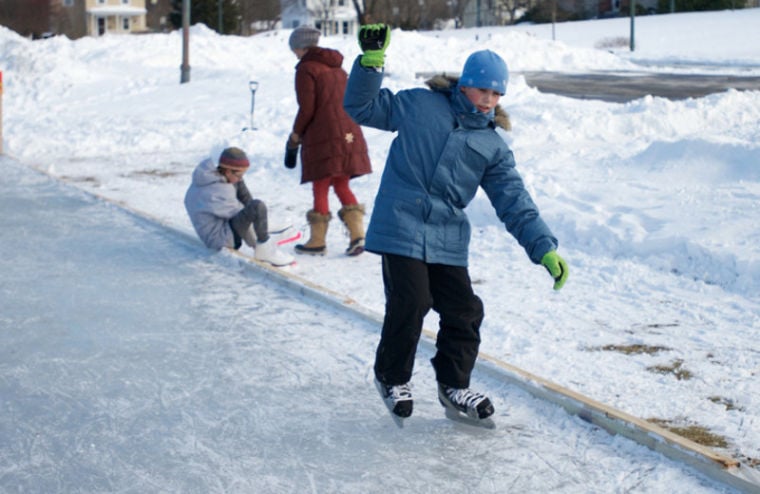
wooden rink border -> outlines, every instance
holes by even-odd
[[[477,369],[522,389],[535,397],[562,407],[570,414],[605,430],[612,435],[621,435],[665,456],[670,459],[686,465],[717,481],[732,487],[743,493],[760,494],[760,472],[734,458],[728,457],[657,425],[602,403],[503,361],[481,351],[475,364]],[[226,258],[239,261],[243,267],[300,294],[325,303],[335,308],[347,311],[371,324],[382,325],[383,316],[346,295],[320,285],[298,275],[256,260],[252,257],[235,250],[226,248],[220,254]],[[118,208],[139,220],[159,226],[184,242],[200,248],[206,248],[193,232],[185,231],[149,213],[135,209],[121,201],[114,200],[82,188],[74,183],[51,174],[44,170],[22,164],[18,160],[5,156],[20,165],[29,168],[60,182],[74,187],[85,194]],[[424,328],[420,344],[435,350],[436,332]]]

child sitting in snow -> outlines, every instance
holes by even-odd
[[[246,155],[240,148],[228,147],[221,154],[217,164],[211,156],[203,160],[193,172],[191,184],[185,196],[184,203],[194,228],[201,239],[208,248],[219,250],[225,247],[240,249],[243,241],[255,250],[255,259],[278,267],[293,264],[294,258],[280,250],[275,239],[271,238],[268,228],[267,206],[260,200],[252,197],[243,179],[243,175],[250,165]]]

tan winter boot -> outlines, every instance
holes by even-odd
[[[360,204],[345,206],[338,211],[338,215],[349,231],[350,241],[348,248],[346,250],[346,255],[353,256],[361,254],[364,250],[364,244],[365,236],[363,224],[363,219],[365,212],[364,206]]]
[[[299,244],[295,246],[296,253],[314,255],[324,255],[326,252],[326,236],[328,224],[332,217],[330,213],[326,214],[321,214],[314,210],[307,211],[306,217],[310,227],[310,240],[305,244]]]

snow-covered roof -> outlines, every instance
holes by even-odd
[[[128,6],[101,6],[99,7],[93,7],[86,10],[87,14],[102,16],[111,16],[115,15],[124,16],[137,16],[146,14],[147,10],[143,8]]]

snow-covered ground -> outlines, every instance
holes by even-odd
[[[728,442],[720,451],[749,463],[760,462],[760,294],[760,222],[760,92],[729,92],[679,101],[647,97],[625,104],[578,100],[541,93],[527,86],[518,71],[707,71],[711,73],[760,74],[760,9],[636,17],[636,50],[595,48],[628,34],[628,19],[557,24],[555,42],[549,25],[438,32],[394,32],[387,56],[386,86],[395,90],[424,84],[415,73],[457,72],[470,52],[487,47],[501,53],[514,73],[502,104],[510,114],[514,129],[508,137],[524,178],[546,220],[560,241],[560,252],[570,264],[570,279],[556,294],[544,269],[533,265],[498,222],[484,194],[478,195],[468,210],[473,226],[470,269],[475,288],[486,304],[482,351],[636,416],[680,426],[703,426]],[[218,36],[200,25],[192,28],[190,47],[191,83],[180,85],[181,33],[68,41],[65,37],[31,42],[0,27],[0,68],[3,72],[4,151],[22,162],[192,232],[181,202],[193,168],[213,148],[230,143],[245,148],[253,164],[245,179],[253,193],[268,203],[273,223],[305,225],[304,215],[311,205],[310,187],[298,185],[298,174],[282,167],[282,152],[296,109],[292,80],[296,60],[287,47],[288,30],[248,37]],[[328,234],[329,255],[321,259],[302,258],[289,270],[381,312],[383,299],[378,257],[370,254],[348,259],[341,254],[348,241],[336,220]],[[353,181],[356,194],[370,210],[392,134],[365,129],[375,174]],[[321,45],[340,49],[348,69],[359,48],[351,37],[326,37]],[[240,131],[251,124],[249,80],[258,80],[253,118],[257,131]],[[421,368],[416,389],[433,386]],[[652,353],[622,353],[623,348],[652,349]],[[382,407],[377,399],[366,406]]]

